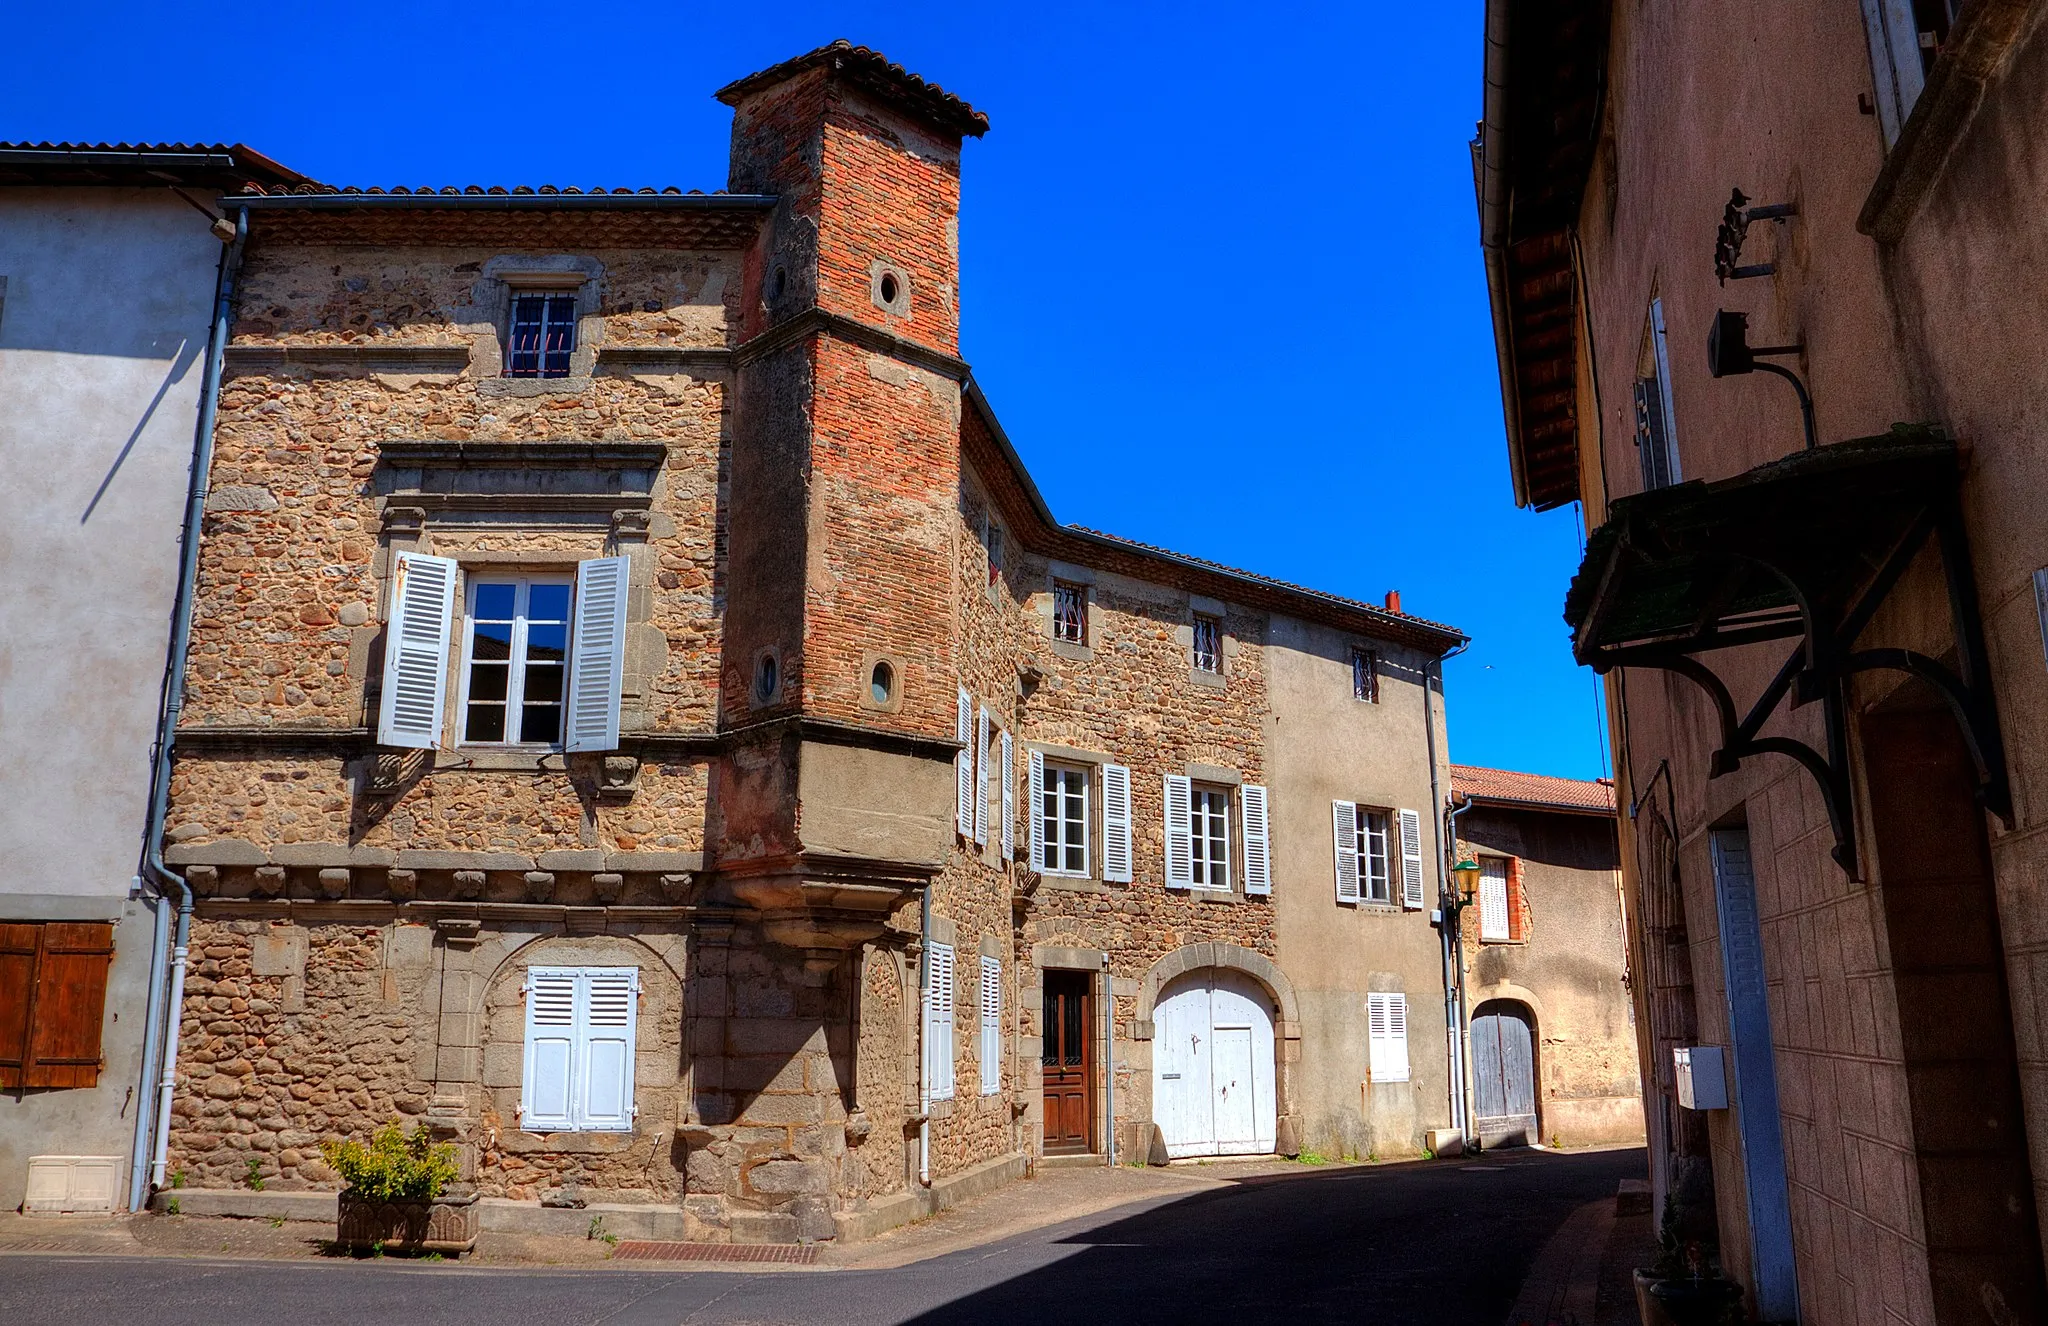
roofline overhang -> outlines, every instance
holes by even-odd
[[[324,194],[232,195],[222,198],[222,205],[258,211],[425,210],[489,211],[494,210],[553,211],[617,210],[769,212],[778,202],[774,195],[700,194]]]
[[[1505,250],[1508,223],[1505,179],[1507,135],[1509,0],[1486,0],[1483,116],[1474,153],[1475,187],[1478,201],[1480,238],[1486,273],[1515,506],[1525,509],[1531,505],[1522,439],[1519,400],[1514,365]]]
[[[295,185],[314,184],[314,180],[240,143],[221,150],[156,150],[148,148],[53,147],[0,147],[0,167],[75,167],[131,170],[161,176],[161,187],[198,187],[199,181],[190,177],[202,175],[226,176],[243,180],[262,179]],[[116,180],[101,184],[64,180],[49,187],[153,187]]]
[[[1619,813],[1615,807],[1596,808],[1553,802],[1473,794],[1455,790],[1456,795],[1466,804],[1475,807],[1568,814],[1607,819],[1616,819]]]
[[[1216,578],[1257,588],[1260,592],[1305,600],[1380,624],[1383,629],[1412,638],[1418,635],[1441,640],[1440,657],[1465,647],[1470,638],[1461,631],[1345,598],[1244,573],[1199,559],[1104,536],[1057,520],[972,374],[965,382],[965,397],[981,418],[1048,534],[1123,555],[1162,563]]]

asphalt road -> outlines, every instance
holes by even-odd
[[[0,1321],[10,1326],[117,1326],[125,1320],[305,1326],[487,1324],[491,1326],[674,1326],[678,1323],[970,1323],[1041,1322],[1352,1322],[1500,1326],[1538,1249],[1573,1210],[1643,1172],[1642,1151],[1570,1155],[1503,1151],[1473,1162],[1291,1172],[1107,1212],[893,1270],[815,1272],[535,1271],[384,1261],[323,1263],[16,1255],[0,1257]]]

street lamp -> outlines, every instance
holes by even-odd
[[[1455,887],[1445,901],[1446,908],[1454,914],[1460,912],[1473,901],[1478,885],[1481,871],[1477,862],[1468,857],[1457,862],[1451,869]]]

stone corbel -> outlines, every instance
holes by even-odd
[[[255,888],[261,894],[271,897],[278,896],[285,891],[287,881],[285,867],[274,865],[264,865],[255,869]]]
[[[185,868],[185,878],[197,895],[209,898],[219,891],[220,873],[218,866],[208,865],[192,865]]]
[[[529,900],[537,903],[550,901],[553,897],[556,889],[556,877],[553,872],[535,870],[524,873],[525,890]]]
[[[439,917],[433,921],[434,927],[442,936],[447,945],[460,948],[472,948],[481,941],[481,921],[473,918]]]
[[[599,798],[606,801],[630,801],[635,794],[641,766],[639,758],[633,755],[608,754],[602,758],[598,791]]]
[[[412,506],[387,506],[382,513],[381,528],[383,536],[391,544],[416,544],[425,537],[427,514],[424,508]]]
[[[659,878],[660,887],[665,898],[672,904],[678,904],[682,902],[695,884],[696,876],[694,872],[663,873]],[[729,925],[725,932],[730,933]]]
[[[319,888],[323,897],[330,899],[340,899],[347,895],[351,878],[351,871],[346,868],[326,868],[319,871]]]
[[[650,536],[651,514],[646,509],[614,509],[611,518],[611,536],[614,541],[644,541]]]

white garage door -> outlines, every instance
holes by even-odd
[[[1274,1148],[1276,1124],[1274,1035],[1269,994],[1251,978],[1227,969],[1206,969],[1186,975],[1170,984],[1154,1008],[1154,1117],[1161,1129],[1170,1157],[1270,1153]]]

